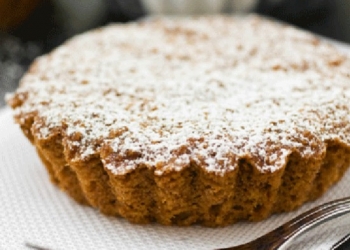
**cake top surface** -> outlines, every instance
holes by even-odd
[[[233,170],[240,159],[248,159],[264,172],[272,172],[284,165],[289,154],[296,151],[305,157],[322,154],[328,141],[337,140],[350,145],[349,101],[350,93],[350,60],[330,45],[303,31],[254,16],[242,17],[213,16],[193,18],[158,18],[130,24],[112,25],[77,36],[47,55],[38,58],[24,77],[18,90],[8,97],[8,101],[15,109],[15,116],[18,123],[23,124],[31,117],[35,117],[32,129],[35,138],[44,139],[59,131],[63,138],[65,150],[71,152],[71,160],[81,161],[100,154],[106,147],[114,157],[102,157],[103,165],[117,174],[124,174],[142,164],[155,168],[158,175],[170,169],[180,170],[191,162],[202,166],[208,171],[220,174]]]

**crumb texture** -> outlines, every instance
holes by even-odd
[[[241,219],[260,220],[274,212],[291,211],[308,200],[317,198],[343,175],[350,163],[350,117],[349,113],[350,85],[350,59],[333,47],[310,34],[292,27],[271,22],[256,16],[238,17],[213,16],[193,18],[160,18],[121,25],[112,25],[77,36],[48,54],[37,59],[23,78],[17,91],[7,97],[8,103],[14,108],[15,118],[28,138],[36,147],[51,177],[52,181],[78,201],[100,209],[103,213],[122,216],[136,223],[157,221],[163,224],[189,225],[195,223],[211,226],[225,225]]]

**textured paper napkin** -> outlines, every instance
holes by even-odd
[[[207,228],[199,226],[185,227],[168,227],[155,224],[147,225],[133,225],[123,219],[103,216],[93,209],[88,207],[78,205],[50,182],[45,169],[39,160],[33,148],[12,120],[12,112],[8,109],[3,109],[0,114],[0,249],[29,249],[26,244],[38,246],[51,250],[68,249],[208,249],[231,246],[251,240],[269,231],[304,211],[324,202],[350,195],[350,172],[324,196],[316,202],[307,204],[295,212],[274,216],[265,221],[257,223],[240,223],[224,228]],[[333,220],[292,241],[288,249],[328,249],[332,244],[350,231],[350,216],[345,215],[339,219]]]

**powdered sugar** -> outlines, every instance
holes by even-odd
[[[39,139],[48,137],[53,129],[59,129],[64,137],[66,147],[75,152],[74,159],[81,160],[100,153],[101,148],[108,147],[124,161],[118,162],[103,158],[104,165],[116,174],[122,174],[135,168],[142,163],[154,168],[161,163],[161,167],[155,169],[158,175],[169,169],[178,170],[192,162],[205,166],[207,170],[222,174],[235,168],[238,158],[249,157],[263,171],[274,171],[282,166],[291,152],[298,151],[306,158],[324,151],[327,140],[339,140],[350,145],[349,99],[350,95],[349,59],[330,46],[304,32],[255,17],[236,18],[230,17],[204,17],[202,18],[164,19],[148,21],[141,24],[113,25],[78,36],[48,55],[38,59],[32,69],[22,80],[22,84],[13,98],[27,94],[24,103],[15,110],[18,117],[38,111],[33,131]]]

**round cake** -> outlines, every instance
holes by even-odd
[[[350,59],[329,44],[304,31],[255,16],[240,17],[208,16],[209,17],[155,18],[133,23],[112,25],[77,36],[48,54],[37,59],[23,78],[17,91],[7,97],[8,103],[13,107],[15,120],[35,147],[54,183],[77,201],[94,207],[105,214],[121,216],[134,223],[157,222],[168,225],[190,225],[195,223],[210,226],[221,226],[231,224],[239,220],[261,220],[274,213],[294,210],[306,202],[317,198],[341,178],[350,164]]]

